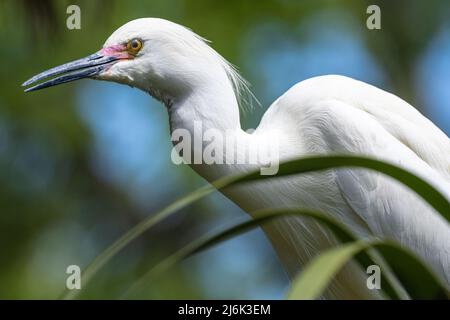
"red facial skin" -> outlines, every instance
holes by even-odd
[[[102,48],[99,52],[104,56],[110,56],[120,59],[115,61],[118,62],[121,60],[127,60],[132,59],[135,57],[127,51],[127,49],[126,45],[118,44],[120,45],[114,45]],[[106,69],[102,72],[107,73],[110,68],[114,63],[104,68]]]
[[[117,45],[113,45],[108,47],[101,48],[100,53],[106,56],[111,56],[115,57],[119,59],[132,59],[133,57],[132,55],[128,53],[126,45],[122,45],[121,44]]]

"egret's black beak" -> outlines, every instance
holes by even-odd
[[[67,63],[43,72],[31,78],[22,84],[22,86],[27,86],[40,80],[50,77],[60,75],[60,76],[35,85],[24,90],[26,92],[37,90],[85,78],[90,78],[94,77],[115,63],[115,62],[121,58],[113,55],[105,55],[100,51],[87,57]]]

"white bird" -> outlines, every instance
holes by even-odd
[[[239,96],[249,90],[235,69],[200,37],[187,28],[163,19],[143,18],[126,23],[109,37],[100,51],[87,57],[46,71],[28,80],[24,86],[51,76],[59,76],[25,90],[30,91],[87,77],[116,82],[139,88],[165,104],[169,114],[171,132],[181,128],[194,135],[195,123],[201,121],[203,133],[211,128],[235,139],[244,152],[256,147],[264,147],[275,138],[278,142],[280,161],[312,155],[342,154],[363,155],[387,161],[402,167],[424,178],[450,199],[450,140],[445,134],[407,102],[374,86],[342,76],[329,75],[312,78],[296,84],[273,103],[264,115],[258,128],[251,134],[241,130],[239,114]],[[258,209],[289,207],[309,208],[330,214],[360,237],[375,236],[389,238],[412,250],[426,262],[446,285],[450,287],[450,226],[439,214],[409,189],[386,176],[362,169],[340,169],[267,180],[233,188],[223,192],[249,214]],[[320,250],[334,246],[336,242],[329,232],[312,221],[288,218],[263,228],[289,274],[293,275]],[[372,298],[380,296],[375,290],[369,291],[366,286],[366,274],[355,265],[348,265],[335,280],[324,296],[331,298]],[[211,181],[224,175],[240,173],[254,167],[250,164],[201,164],[191,165],[204,178]]]

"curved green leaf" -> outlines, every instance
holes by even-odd
[[[214,235],[207,235],[198,238],[163,260],[151,269],[134,284],[127,292],[124,296],[132,296],[136,293],[140,292],[146,284],[174,265],[196,253],[207,249],[234,236],[244,233],[252,229],[279,218],[289,216],[303,216],[317,219],[322,223],[328,226],[340,240],[344,242],[357,240],[346,229],[332,219],[320,213],[307,210],[293,210],[266,210],[253,213],[254,218],[226,229]]]
[[[299,216],[313,219],[329,228],[341,243],[354,243],[358,241],[345,227],[333,219],[321,213],[307,210],[293,209],[280,209],[278,210],[265,210],[256,212],[252,214],[255,218],[227,229],[213,236],[208,235],[197,239],[165,259],[158,264],[137,281],[126,293],[124,297],[132,297],[143,290],[148,283],[172,266],[186,258],[200,251],[207,249],[216,244],[273,220],[291,216]],[[359,250],[355,258],[364,270],[370,265],[379,264],[383,270],[381,277],[384,292],[391,298],[408,298],[409,296],[404,294],[404,289],[398,286],[397,282],[390,275],[391,270],[396,274],[400,273],[408,292],[412,298],[432,298],[445,296],[445,287],[441,285],[434,275],[413,256],[402,249],[395,247],[393,251],[387,253],[385,247],[381,253],[382,257],[395,264],[395,270],[388,269],[368,252]],[[332,273],[324,269],[324,275],[318,276],[317,286],[311,288],[321,291],[336,272]],[[331,271],[340,269],[348,259],[333,255],[334,259],[340,258],[343,262],[339,265],[336,260],[333,264],[324,264],[324,268],[332,268]],[[345,253],[344,257],[353,257],[356,253],[349,255],[349,251]],[[312,277],[307,279],[310,281],[314,281]],[[405,260],[395,258],[400,257]]]
[[[414,299],[444,299],[448,298],[448,293],[445,288],[439,283],[434,275],[413,254],[393,243],[389,241],[373,240],[361,240],[355,242],[344,244],[334,248],[324,251],[307,264],[297,277],[293,281],[290,289],[287,295],[287,299],[315,299],[319,297],[329,284],[338,272],[342,269],[344,265],[359,254],[371,248],[375,248],[382,254],[396,274],[401,277],[402,283]],[[384,271],[381,267],[381,275]]]
[[[429,184],[420,178],[399,167],[376,160],[362,157],[348,156],[324,156],[322,157],[310,157],[293,160],[280,164],[278,173],[273,176],[261,176],[259,170],[236,176],[231,176],[224,177],[179,199],[168,206],[145,219],[122,236],[98,256],[94,260],[84,271],[82,275],[83,285],[85,288],[94,275],[114,256],[129,243],[156,224],[178,210],[204,197],[216,189],[221,189],[239,183],[272,178],[289,175],[312,172],[342,167],[355,167],[371,169],[387,175],[401,182],[413,190],[441,214],[448,221],[450,221],[450,204],[445,197]],[[75,298],[80,292],[73,290],[63,292],[62,299],[68,299]]]
[[[204,197],[215,190],[212,186],[207,185],[181,198],[159,211],[145,219],[129,230],[95,258],[87,268],[82,273],[81,279],[84,287],[89,283],[92,278],[99,270],[121,250],[135,239],[141,235],[152,227],[172,214],[194,202]],[[61,299],[74,299],[80,294],[80,290],[65,290],[61,296]]]
[[[319,297],[338,272],[350,260],[358,253],[376,243],[376,242],[357,241],[352,243],[342,245],[325,251],[321,253],[306,265],[299,275],[293,281],[286,298],[290,300],[296,299],[305,300],[315,299]]]
[[[229,178],[232,182],[232,184],[259,180],[275,177],[291,175],[344,167],[354,167],[370,169],[384,174],[393,178],[407,186],[418,194],[450,223],[450,203],[448,199],[427,182],[415,175],[402,168],[388,163],[373,159],[363,157],[351,156],[327,156],[325,157],[310,157],[288,161],[280,164],[278,173],[274,176],[262,176],[258,170],[251,173]],[[226,180],[222,183],[219,179],[217,185],[218,189],[224,187],[229,183]]]

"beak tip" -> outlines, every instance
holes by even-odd
[[[34,84],[34,85],[28,88],[24,88],[24,92],[29,92],[68,82],[85,78],[90,78],[94,77],[107,67],[116,62],[120,58],[110,55],[104,55],[99,53],[95,53],[85,58],[79,59],[50,69],[32,77],[24,82],[21,86],[24,87]],[[37,84],[36,83],[44,79],[60,75],[56,77]]]
[[[28,80],[22,83],[21,86],[23,87],[27,86],[33,82],[32,79],[28,79]]]

